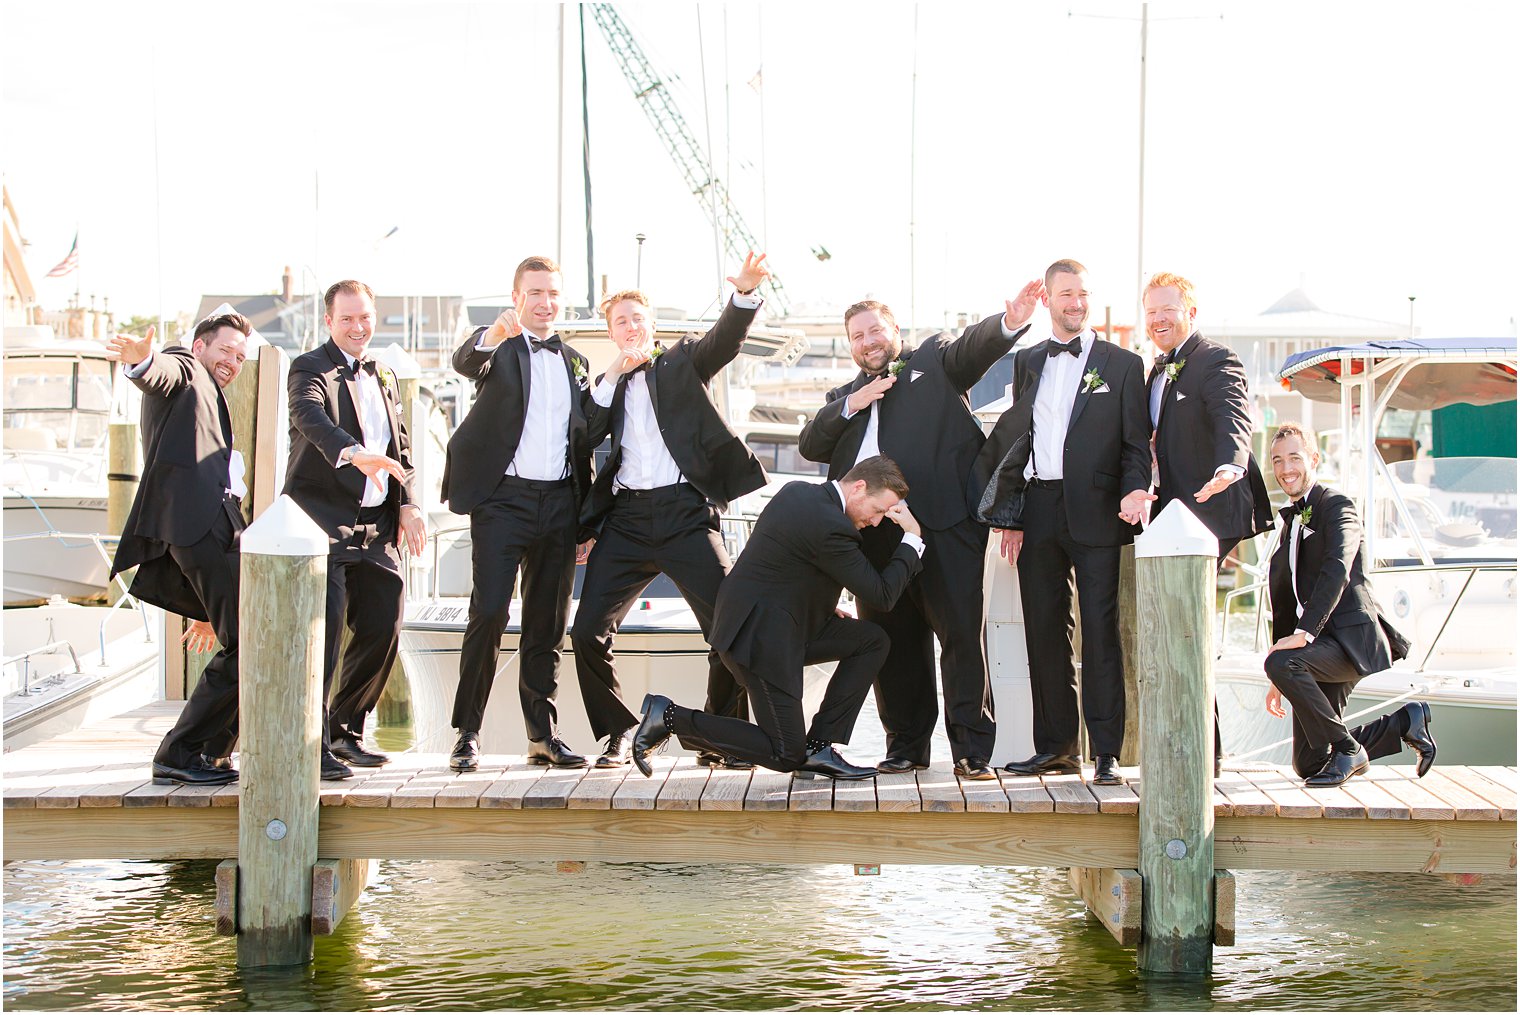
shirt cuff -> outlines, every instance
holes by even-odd
[[[923,557],[925,550],[925,544],[923,540],[920,536],[910,533],[904,532],[901,542],[913,549],[920,559]]]
[[[763,304],[764,299],[753,293],[747,295],[737,292],[735,292],[732,298],[733,305],[738,308],[743,309],[757,309]]]
[[[851,409],[848,399],[849,396],[846,396],[844,409],[842,411],[842,418],[846,420],[851,419],[855,415],[855,411]]]
[[[1233,463],[1227,463],[1217,467],[1215,475],[1226,470],[1238,478],[1245,473],[1244,467]]]
[[[1303,635],[1307,643],[1312,644],[1315,640],[1315,635],[1303,629],[1296,629],[1294,633],[1297,634]]]
[[[154,353],[150,352],[148,357],[135,366],[126,367],[124,370],[125,375],[130,378],[140,378],[145,373],[153,358]]]
[[[611,408],[615,392],[615,384],[604,378],[592,389],[592,397],[595,403],[604,408]]]

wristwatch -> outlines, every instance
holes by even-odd
[[[361,450],[359,445],[350,445],[341,451],[338,457],[338,461],[340,465],[350,463],[357,452]]]

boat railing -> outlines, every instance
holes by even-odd
[[[112,555],[106,548],[107,543],[114,545],[119,542],[119,536],[105,535],[98,533],[71,533],[50,528],[44,531],[5,536],[3,542],[7,544],[44,539],[56,539],[66,547],[73,548],[91,544],[100,556],[109,570],[112,564]],[[145,641],[152,642],[152,628],[145,606],[131,594],[123,574],[119,573],[110,582],[120,589],[121,596],[109,605],[106,618],[102,620],[98,633],[98,639],[102,666],[107,664],[105,631],[113,613],[124,603],[129,603],[137,612],[143,624]]]
[[[68,641],[53,641],[46,644],[0,660],[0,668],[6,668],[19,663],[22,670],[22,688],[17,694],[21,696],[29,696],[43,694],[45,689],[41,686],[34,688],[30,684],[31,656],[40,656],[68,654],[71,658],[75,675],[80,673],[81,669],[77,653]],[[64,671],[59,671],[46,678],[46,683],[57,684],[64,680]]]
[[[1374,569],[1373,574],[1465,573],[1465,577],[1415,671],[1424,672],[1479,573],[1515,573],[1517,562],[1511,561],[1474,562],[1401,565]],[[1260,592],[1255,605],[1255,650],[1261,651],[1267,596],[1267,580],[1263,577],[1250,584],[1232,590],[1225,595],[1217,659],[1226,651],[1231,614],[1230,604],[1236,599],[1249,594]]]

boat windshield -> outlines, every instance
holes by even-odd
[[[1397,498],[1387,496],[1386,484],[1379,482],[1380,492],[1368,535],[1374,555],[1386,565],[1419,564],[1422,546],[1434,563],[1516,562],[1517,530],[1517,459],[1480,457],[1444,458],[1423,457],[1388,465]]]
[[[9,450],[64,450],[91,449],[103,446],[108,430],[108,417],[111,405],[111,364],[103,359],[51,357],[39,358],[10,356],[6,360],[3,400],[4,408],[4,446]]]

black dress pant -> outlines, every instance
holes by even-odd
[[[1266,674],[1292,707],[1293,767],[1304,779],[1318,773],[1329,760],[1333,743],[1348,736],[1364,747],[1372,760],[1397,754],[1403,749],[1402,736],[1409,731],[1409,719],[1403,708],[1349,730],[1340,719],[1347,701],[1361,677],[1343,649],[1327,631],[1303,648],[1270,652],[1265,661]]]
[[[805,646],[804,666],[838,660],[816,715],[808,725],[802,702],[803,674],[783,664],[766,649],[777,649],[776,656],[788,655],[784,646],[776,646],[761,634],[746,642],[741,628],[740,644],[752,644],[747,659],[741,661],[725,651],[721,657],[747,690],[755,722],[693,710],[677,708],[673,717],[674,731],[684,748],[704,753],[734,757],[775,771],[792,772],[807,761],[806,741],[847,742],[871,684],[887,657],[890,643],[883,629],[870,622],[831,616]]]
[[[396,660],[404,608],[404,587],[397,544],[398,512],[394,504],[387,503],[371,508],[361,508],[356,526],[340,530],[342,537],[329,548],[327,581],[324,683],[324,745],[330,747],[333,736],[362,736],[366,719],[380,698]],[[352,632],[346,648],[343,643],[342,631],[345,626]],[[341,654],[341,674],[337,673]]]
[[[940,681],[943,694],[946,730],[954,759],[991,757],[997,732],[983,638],[983,572],[988,530],[969,518],[946,530],[923,529],[925,548],[921,570],[891,611],[879,611],[859,603],[859,616],[878,625],[890,634],[890,652],[875,683],[878,710],[886,735],[886,755],[926,765],[930,762],[930,742],[939,712],[934,675],[934,639],[940,643]],[[885,518],[878,526],[862,530],[863,550],[874,566],[883,568],[901,540],[902,529]]]
[[[543,741],[557,734],[556,692],[559,663],[573,585],[578,524],[576,500],[570,480],[542,481],[504,476],[490,497],[471,512],[473,592],[461,651],[459,683],[452,718],[455,729],[479,732],[497,668],[501,636],[508,623],[512,591],[521,567],[523,616],[519,620],[519,694],[529,740]]]
[[[718,587],[732,565],[722,537],[718,510],[689,483],[681,483],[652,490],[620,490],[588,560],[571,635],[580,689],[594,736],[601,739],[638,725],[639,717],[629,709],[621,697],[612,648],[616,631],[641,593],[662,572],[669,576],[691,609],[705,639],[709,639]],[[714,650],[710,650],[706,712],[744,719],[747,714],[744,691]]]
[[[1085,718],[1092,754],[1117,756],[1122,748],[1125,713],[1123,667],[1118,618],[1118,589],[1121,546],[1089,546],[1075,540],[1068,529],[1062,484],[1032,481],[1027,489],[1024,516],[1024,540],[1017,561],[1033,698],[1033,736],[1036,753],[1079,754],[1079,716],[1073,653],[1073,591],[1075,587],[1083,626],[1081,716]]]
[[[183,769],[201,753],[220,758],[229,753],[236,738],[239,695],[238,623],[240,570],[239,538],[244,525],[237,501],[229,496],[204,537],[189,546],[170,546],[167,551],[200,600],[221,647],[205,667],[176,722],[160,744],[154,761]]]

